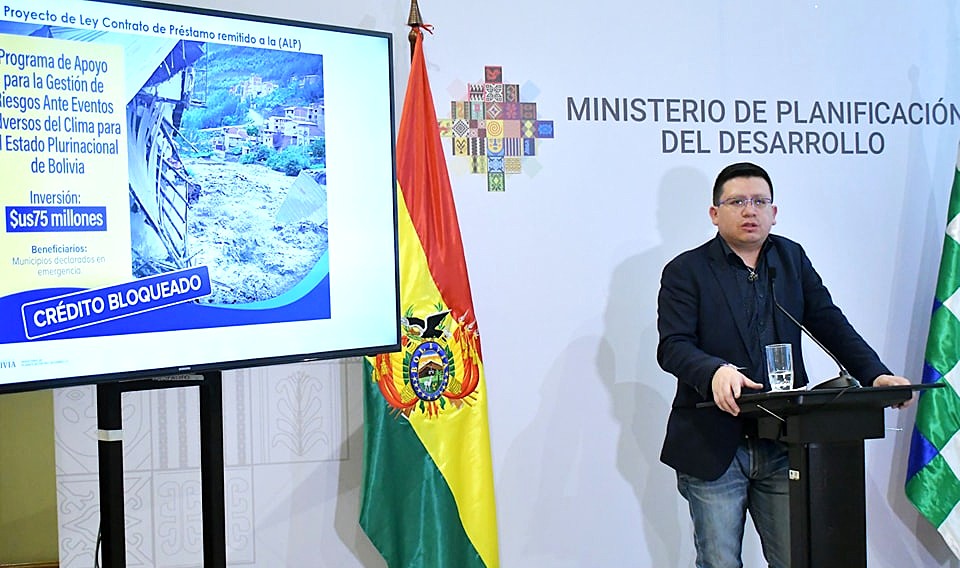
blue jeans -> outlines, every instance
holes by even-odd
[[[787,568],[790,564],[790,551],[788,457],[786,446],[776,441],[750,438],[741,443],[731,464],[723,475],[716,480],[707,481],[678,472],[678,488],[682,496],[687,500],[694,527],[694,538],[697,555],[696,568],[742,568],[742,542],[747,511],[749,511],[760,537],[763,553],[770,568]]]

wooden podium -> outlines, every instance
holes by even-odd
[[[832,388],[746,394],[738,400],[742,415],[757,418],[759,437],[784,442],[789,448],[791,568],[866,568],[866,534],[864,440],[885,437],[884,408],[909,400],[915,391],[940,386],[923,384],[888,387]]]

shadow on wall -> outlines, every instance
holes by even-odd
[[[637,543],[623,538],[624,533],[634,531],[635,527],[611,526],[629,519],[631,504],[615,500],[617,490],[610,481],[615,477],[609,466],[614,451],[608,435],[610,426],[598,426],[598,415],[602,415],[608,403],[604,394],[592,380],[592,366],[598,338],[593,334],[578,337],[567,345],[549,368],[539,392],[538,410],[534,418],[512,445],[498,478],[498,509],[501,550],[508,551],[522,566],[560,568],[579,568],[585,566],[648,566],[644,562],[625,564],[625,560],[638,557]],[[667,566],[672,564],[648,564],[652,566]]]
[[[657,332],[656,325],[656,304],[662,267],[677,254],[700,244],[711,236],[711,226],[707,213],[712,183],[702,172],[693,168],[675,168],[664,174],[656,195],[656,218],[660,245],[627,258],[615,268],[611,277],[603,338],[596,358],[597,370],[609,394],[614,416],[621,425],[617,448],[617,467],[620,474],[633,489],[644,520],[642,527],[650,556],[645,566],[678,566],[688,562],[692,554],[692,536],[687,518],[679,516],[685,506],[678,496],[674,472],[658,460],[667,418],[675,387],[675,379],[660,369],[656,361]],[[652,188],[639,187],[635,191],[652,193]]]

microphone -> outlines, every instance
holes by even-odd
[[[770,265],[768,272],[771,288],[771,295],[774,305],[784,314],[825,353],[836,363],[839,369],[839,375],[810,388],[814,389],[845,388],[859,388],[862,386],[856,378],[852,376],[835,355],[829,350],[807,329],[784,308],[778,301],[776,297],[775,288],[776,268]]]

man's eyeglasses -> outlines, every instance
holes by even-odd
[[[751,198],[734,197],[719,202],[719,206],[725,205],[742,210],[751,204],[759,210],[765,209],[772,204],[773,200],[767,197]]]

